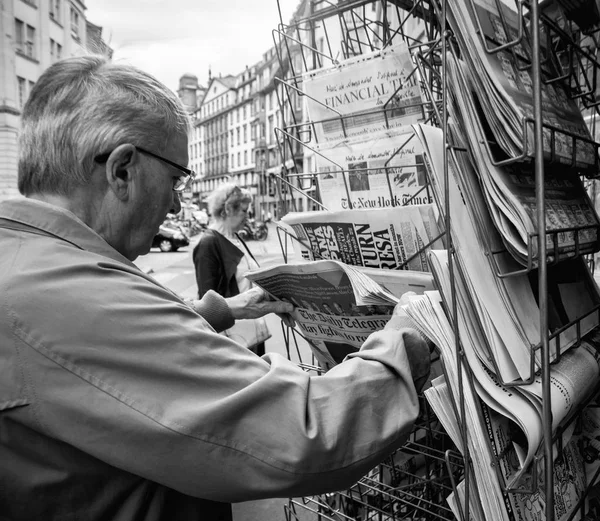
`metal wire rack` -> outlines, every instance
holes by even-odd
[[[276,134],[282,165],[294,164],[277,175],[281,198],[291,191],[302,194],[314,209],[324,209],[318,189],[318,178],[329,171],[347,176],[343,167],[321,154],[315,122],[306,118],[305,92],[302,87],[303,75],[326,66],[338,66],[342,60],[381,50],[400,40],[410,46],[415,66],[415,80],[419,83],[424,100],[418,107],[422,120],[443,128],[448,142],[445,61],[450,50],[456,54],[458,48],[445,21],[446,3],[436,0],[315,0],[304,2],[291,25],[282,23],[273,33],[283,75],[278,80],[277,95],[283,117],[282,123]],[[469,519],[470,496],[477,497],[479,492],[472,476],[472,462],[467,448],[460,454],[422,397],[422,414],[407,442],[402,448],[348,490],[306,498],[291,498],[285,509],[285,521],[314,519],[335,521]],[[508,31],[506,21],[499,19],[510,39],[483,41],[487,53],[509,52],[520,64],[520,70],[530,70],[535,88],[542,82],[566,84],[570,97],[594,118],[598,113],[597,78],[598,68],[596,37],[593,32],[582,33],[548,2],[540,6],[516,0],[519,24],[515,35]],[[594,147],[596,164],[582,173],[591,179],[598,175],[598,143],[543,122],[537,105],[533,114],[522,120],[523,143],[534,143],[537,148],[523,147],[523,154],[512,157],[494,156],[494,143],[486,143],[491,161],[498,166],[534,162],[539,207],[543,208],[543,160],[549,165],[558,161],[556,147],[568,141],[573,154],[571,164],[562,162],[566,168],[576,168],[575,154],[580,146]],[[586,254],[579,246],[579,237],[586,227],[568,228],[547,232],[541,215],[538,232],[529,237],[527,267],[513,272],[496,271],[499,278],[525,274],[539,275],[540,328],[547,331],[547,268],[564,260],[558,251],[558,233],[572,233],[575,239],[573,258]],[[587,399],[552,436],[546,403],[544,417],[545,440],[522,487],[503,490],[507,493],[526,494],[541,490],[545,498],[545,520],[553,520],[553,465],[541,464],[552,459],[553,450],[562,450],[562,434],[571,424],[576,424]],[[540,338],[539,344],[530,346],[532,370],[540,362],[542,380],[549,381],[550,351],[561,357],[560,329]],[[301,154],[330,163],[325,171],[299,169],[294,158]],[[447,506],[446,499],[450,494],[460,495],[457,484],[465,478],[466,482],[464,502],[456,513]],[[285,263],[295,240],[283,227],[277,229]],[[473,376],[463,358],[457,329],[455,324],[458,366],[472,382]],[[346,116],[328,107],[331,116],[322,121],[338,124],[346,136]],[[460,423],[465,449],[470,427],[464,424],[465,411],[459,407],[454,412]],[[318,373],[328,369],[314,360],[306,361],[300,358],[299,363],[304,369]],[[287,356],[294,357],[294,330],[284,326],[290,345]],[[448,229],[447,201],[436,201]],[[395,168],[387,164],[372,174],[384,172],[391,179]],[[457,307],[454,294],[452,301],[446,303],[450,316],[455,316]],[[576,327],[580,341],[579,322],[586,317],[579,317],[562,328]],[[446,159],[463,152],[459,147],[449,146]],[[540,258],[549,259],[549,264],[536,262],[533,254],[535,242]],[[388,102],[378,109],[386,117],[394,109]],[[349,208],[353,208],[347,180],[344,176]],[[451,262],[451,276],[461,276],[456,265]],[[507,254],[490,248],[487,253],[492,257]],[[497,469],[505,454],[495,456]],[[452,239],[447,237],[448,251],[453,252]],[[546,148],[538,148],[545,133]],[[588,313],[600,314],[600,304]],[[540,236],[549,238],[550,250]],[[389,182],[390,197],[394,190],[393,183]],[[544,387],[545,396],[550,397],[549,388]],[[431,197],[427,183],[423,190]]]

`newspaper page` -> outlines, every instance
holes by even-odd
[[[427,187],[426,172],[424,168],[420,143],[415,137],[412,127],[408,126],[375,133],[366,139],[362,136],[343,141],[329,147],[325,146],[320,148],[320,156],[316,156],[318,173],[317,180],[320,199],[325,208],[331,211],[352,209],[389,208],[398,206],[434,203]]]
[[[516,11],[505,2],[495,2],[491,0],[476,0],[472,3],[464,0],[451,0],[448,4],[448,19],[458,42],[461,54],[468,63],[468,69],[475,86],[476,98],[498,143],[510,157],[519,157],[522,153],[532,157],[534,153],[533,116],[533,83],[530,67],[526,66],[531,62],[531,49],[530,38],[527,28],[523,29],[524,34],[519,43],[498,52],[489,52],[486,48],[493,49],[508,42],[519,41],[519,20]],[[560,83],[546,81],[558,76],[551,60],[546,60],[542,69],[542,113],[545,126],[543,138],[544,151],[548,158],[572,165],[574,155],[578,167],[591,169],[597,163],[597,150],[581,114],[574,101],[568,97],[564,88]],[[531,120],[524,126],[525,119]]]
[[[538,224],[534,164],[513,164],[500,167],[493,164],[480,145],[487,137],[467,95],[470,90],[463,83],[463,76],[457,70],[464,67],[464,63],[450,59],[448,65],[449,83],[455,84],[454,94],[455,104],[451,104],[450,111],[455,121],[460,122],[460,127],[470,143],[471,155],[477,167],[476,171],[482,183],[485,199],[496,227],[509,250],[521,264],[527,265],[530,255],[537,258],[537,242]],[[572,170],[560,165],[548,165],[545,169],[546,232],[546,243],[549,253],[553,257],[557,254],[564,256],[595,251],[600,247],[598,239],[599,218],[579,176]],[[455,134],[462,132],[456,128]]]
[[[333,261],[316,261],[299,264],[287,264],[251,271],[246,276],[275,298],[291,302],[295,307],[292,315],[302,333],[308,341],[317,359],[327,367],[338,364],[349,354],[357,351],[371,333],[383,329],[401,296],[408,291],[420,293],[433,288],[432,276],[427,273],[400,271],[382,273],[381,284],[377,279],[382,270],[361,270]]]
[[[422,99],[416,73],[407,45],[402,43],[381,50],[350,58],[333,66],[308,72],[303,75],[302,84],[307,106],[309,119],[313,122],[318,144],[322,145],[361,135],[366,136],[377,131],[414,123],[423,120]]]
[[[435,206],[431,204],[382,209],[308,212],[290,213],[283,217],[281,222],[291,227],[295,250],[306,260],[330,259],[340,261],[349,265],[395,270],[402,269],[421,271],[429,271],[426,255],[426,250],[431,247],[443,247],[435,214]]]

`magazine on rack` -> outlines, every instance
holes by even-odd
[[[464,131],[490,213],[506,247],[521,264],[526,265],[530,258],[537,259],[537,242],[538,224],[534,164],[514,163],[500,167],[491,163],[481,144],[486,141],[486,134],[471,98],[472,86],[467,84],[470,76],[464,63],[449,57],[448,62],[449,91],[454,102],[449,109],[456,123]],[[544,172],[545,182],[544,191],[546,210],[546,244],[549,257],[596,252],[600,246],[598,229],[600,221],[580,178],[575,171],[560,165],[547,165]]]
[[[419,140],[415,138],[413,130],[410,126],[375,133],[366,140],[363,136],[342,141],[329,147],[322,147],[316,157],[318,190],[321,202],[326,209],[332,211],[351,209],[391,208],[397,206],[424,204],[429,204],[434,201],[429,193]]]
[[[543,508],[539,494],[515,494],[502,492],[515,487],[525,490],[541,484],[532,480],[531,470],[542,441],[541,380],[527,386],[506,388],[486,369],[478,358],[470,339],[460,335],[466,361],[472,372],[473,380],[467,377],[466,366],[462,371],[462,386],[460,385],[454,332],[447,318],[443,302],[438,290],[412,297],[405,309],[421,331],[432,340],[439,349],[446,369],[445,376],[436,379],[424,394],[461,453],[464,449],[459,425],[468,425],[469,431],[468,439],[470,455],[474,461],[473,470],[483,511],[500,519],[534,521]],[[580,346],[569,351],[551,370],[551,386],[553,425],[554,429],[579,407],[595,388],[600,372],[600,333],[597,329],[584,338]],[[584,490],[586,481],[582,458],[576,441],[571,440],[574,424],[564,431],[562,443],[565,448],[555,467],[555,483],[560,491],[560,497],[555,506],[557,520],[566,519],[573,511]],[[458,423],[456,413],[460,410],[464,402],[466,419]],[[567,465],[567,473],[560,465]],[[441,256],[446,252],[434,252]],[[536,469],[539,475],[544,469]]]
[[[399,207],[384,209],[306,212],[288,213],[280,222],[288,226],[294,241],[294,249],[298,251],[302,258],[308,260],[330,259],[340,261],[350,265],[393,270],[406,269],[421,271],[429,271],[425,253],[427,248],[432,247],[441,248],[440,231],[437,224],[435,206],[431,204]]]
[[[247,277],[275,298],[290,302],[296,306],[292,315],[320,363],[328,368],[339,363],[350,353],[357,351],[371,333],[383,329],[403,294],[409,291],[419,294],[434,287],[430,273],[356,268],[331,260],[294,264],[284,264],[248,272]]]
[[[511,7],[507,1],[496,2],[489,0],[449,0],[447,14],[462,57],[466,62],[473,83],[474,97],[489,126],[490,135],[503,152],[496,159],[531,157],[535,154],[533,124],[533,100],[531,64],[531,47],[528,29],[519,24],[523,19],[516,13],[514,2]],[[548,81],[559,76],[551,60],[544,60],[541,85],[542,90],[543,138],[544,153],[550,159],[568,164],[574,164],[585,171],[592,171],[597,163],[597,149],[593,142],[589,131],[575,102],[569,98],[561,83]],[[500,51],[495,50],[500,46],[511,42],[516,42]],[[542,54],[550,54],[542,50]]]
[[[302,86],[306,101],[309,118],[312,122],[316,135],[316,142],[320,145],[329,144],[360,135],[365,136],[377,131],[414,123],[423,120],[422,98],[415,71],[407,45],[402,43],[381,50],[350,58],[332,66],[305,73],[302,79]]]
[[[478,353],[484,364],[495,368],[496,375],[503,383],[518,380],[529,381],[539,364],[539,349],[534,349],[540,341],[538,294],[536,284],[537,272],[515,274],[508,277],[499,277],[498,273],[517,273],[522,267],[507,253],[490,217],[478,180],[469,161],[462,161],[459,169],[449,153],[448,172],[450,182],[448,188],[451,234],[456,253],[455,272],[463,313],[468,319],[482,328],[483,336]],[[550,341],[551,359],[556,359],[557,344],[563,352],[576,343],[580,335],[584,335],[598,325],[598,309],[600,298],[597,287],[580,257],[549,268],[550,308],[556,312],[548,318],[551,331],[561,332]],[[417,134],[422,141],[425,161],[436,200],[443,201],[445,192],[443,169],[443,137],[440,129],[424,125],[416,125]],[[578,324],[565,327],[579,318]],[[489,346],[489,352],[483,348],[484,344]]]

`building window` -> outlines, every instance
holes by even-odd
[[[243,127],[243,137],[244,143],[247,143],[247,124],[244,124]]]
[[[73,7],[71,7],[70,15],[71,33],[74,38],[78,40],[79,40],[80,36],[79,31],[79,12]]]
[[[240,167],[241,165],[241,155],[239,151],[237,154],[237,166]]]
[[[18,52],[31,58],[35,58],[35,28],[15,18],[15,40],[17,53]]]
[[[51,62],[53,62],[61,59],[62,50],[62,46],[57,42],[51,38],[50,39],[50,50]]]
[[[247,164],[248,157],[247,152],[248,151],[244,151],[244,166],[248,165]]]
[[[49,5],[49,17],[53,20],[60,23],[60,9],[61,5],[60,4],[61,0],[50,0]]]
[[[239,126],[236,130],[237,141],[237,145],[240,145],[240,130]],[[239,164],[239,161],[238,162]]]
[[[23,107],[27,96],[26,90],[27,86],[27,83],[25,79],[21,77],[17,77],[18,96],[18,100],[19,106],[21,109]]]

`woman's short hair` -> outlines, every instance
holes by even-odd
[[[246,189],[241,187],[234,183],[227,183],[217,187],[207,198],[208,210],[211,215],[217,219],[224,219],[226,215],[225,211],[227,207],[233,212],[237,212],[243,203],[252,203],[252,194]]]
[[[111,61],[100,55],[89,55],[64,59],[51,65],[37,81],[23,109],[19,142],[19,169],[18,186],[21,193],[25,195],[40,192],[68,195],[74,188],[88,183],[96,155],[110,152],[120,144],[131,143],[160,153],[164,152],[170,140],[189,133],[190,123],[186,109],[175,94],[150,74],[130,65]]]

